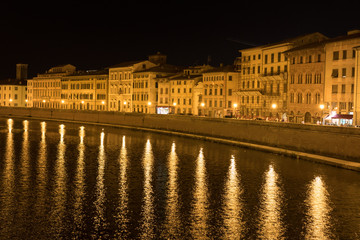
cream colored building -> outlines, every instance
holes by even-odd
[[[288,100],[288,120],[291,122],[302,123],[300,122],[311,123],[323,122],[324,109],[323,111],[324,103],[324,93],[325,71],[325,46],[326,40],[317,43],[313,43],[295,48],[291,49],[285,53],[289,59],[290,65],[289,63]]]
[[[240,73],[234,70],[234,66],[230,65],[231,66],[222,66],[208,70],[203,73],[203,89],[202,100],[200,104],[200,107],[204,115],[211,117],[220,118],[227,116],[234,116],[238,115],[239,109],[239,104],[237,100],[235,93],[238,84]]]
[[[22,107],[27,107],[27,89],[26,80],[8,79],[0,81],[0,106]]]
[[[16,79],[5,79],[0,81],[0,106],[23,107],[27,107],[28,105],[27,94],[27,71],[28,65],[26,64],[17,64],[16,67]]]
[[[75,72],[76,70],[75,66],[68,64],[54,67],[50,69],[45,73],[39,74],[35,77],[27,80],[28,96],[28,107],[45,108],[61,108],[61,81],[62,77],[69,75]]]
[[[89,110],[95,110],[102,111],[107,110],[108,102],[107,94],[108,90],[108,76],[109,78],[108,70],[102,70],[96,71],[79,71],[70,75],[62,77],[61,82],[61,108],[64,109]]]
[[[326,42],[325,49],[326,53],[325,72],[325,112],[329,113],[332,122],[336,124],[352,124],[352,115],[354,111],[354,99],[356,95],[355,93],[358,89],[355,88],[356,63],[356,47],[360,45],[360,33],[359,29],[354,31],[349,31],[347,35],[334,38]]]
[[[143,61],[137,61],[125,62],[109,67],[109,79],[108,100],[109,98],[108,107],[109,111],[113,111],[132,112],[136,107],[133,101],[134,88],[138,89],[140,85],[141,86],[145,87],[148,76],[140,75],[134,82],[134,77],[133,72],[138,71],[145,70],[156,66],[156,64],[147,60]]]
[[[137,112],[154,114],[157,113],[158,106],[159,100],[159,81],[165,77],[173,75],[181,70],[179,67],[171,65],[166,64],[162,64],[155,67],[151,68],[147,70],[141,70],[134,72],[133,102],[133,112]]]
[[[236,94],[237,94],[240,107],[240,116],[244,118],[267,117],[279,119],[287,113],[288,67],[288,60],[283,53],[289,49],[310,43],[321,41],[327,37],[319,33],[314,33],[306,35],[284,40],[280,42],[242,50],[240,50],[241,56],[235,62],[237,70],[241,72],[241,76]]]
[[[211,69],[212,67],[208,65],[204,65],[200,66],[191,66],[185,69],[181,72],[165,77],[158,79],[159,89],[158,91],[159,95],[157,113],[162,114],[166,114],[170,113],[172,114],[195,115],[199,115],[200,104],[202,101],[203,84],[202,83],[202,72]]]

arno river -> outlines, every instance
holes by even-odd
[[[46,121],[0,118],[0,239],[231,239],[360,239],[360,173],[282,156],[226,145],[187,138],[110,127]]]

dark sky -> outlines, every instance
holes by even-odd
[[[168,55],[168,63],[185,66],[206,63],[209,54],[213,65],[221,63],[231,64],[238,55],[238,49],[264,44],[307,33],[320,32],[330,37],[346,34],[347,30],[360,29],[360,11],[353,1],[327,1],[326,5],[303,1],[289,1],[289,3],[270,1],[263,2],[259,1],[220,1],[216,4],[209,1],[173,1],[143,3],[139,1],[103,1],[76,1],[42,1],[38,3],[31,1],[2,4],[0,18],[1,43],[0,48],[0,78],[15,77],[15,64],[20,62],[29,64],[29,77],[34,77],[38,72],[43,72],[53,66],[68,63],[75,65],[79,69],[98,69],[125,61],[146,59],[148,55],[158,51]]]

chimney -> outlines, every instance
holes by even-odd
[[[18,63],[20,64],[16,64],[16,79],[18,80],[22,80],[27,79],[27,76],[28,64],[24,64]]]

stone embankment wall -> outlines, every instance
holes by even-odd
[[[286,123],[282,123],[259,121],[253,121],[230,119],[216,119],[193,116],[169,115],[157,115],[130,113],[85,111],[25,108],[0,107],[0,116],[7,116],[61,120],[122,125],[132,127],[157,129],[171,131],[228,139],[297,151],[331,157],[356,161],[360,163],[360,128],[326,126],[309,125]]]

